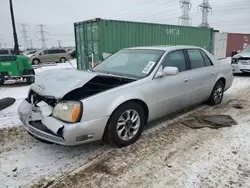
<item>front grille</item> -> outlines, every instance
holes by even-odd
[[[60,143],[64,142],[64,139],[63,138],[58,136],[58,135],[54,133],[50,130],[44,125],[43,125],[41,121],[30,121],[29,123],[30,127],[29,125],[29,131],[34,134],[43,138],[46,139],[57,142],[62,142]]]
[[[29,92],[27,101],[32,104],[36,104],[42,101],[46,102],[49,105],[53,107],[55,107],[57,101],[56,100],[54,97],[46,96],[42,96],[35,92],[36,91],[30,90],[30,92]]]

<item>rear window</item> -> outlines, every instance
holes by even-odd
[[[17,57],[15,56],[0,56],[0,61],[16,61]]]
[[[62,49],[58,49],[57,52],[58,53],[66,53],[66,51]]]
[[[62,49],[52,49],[54,50],[49,50],[49,53],[52,54],[65,53],[66,53],[66,51]]]

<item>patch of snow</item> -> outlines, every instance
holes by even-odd
[[[17,144],[18,148],[12,147],[10,151],[6,152],[0,153],[0,162],[1,166],[0,171],[0,187],[5,187],[18,188],[19,186],[28,187],[24,185],[42,176],[46,176],[53,173],[53,177],[56,178],[57,171],[64,172],[76,169],[78,167],[85,164],[90,156],[94,155],[103,151],[108,149],[107,148],[98,144],[84,145],[79,146],[75,147],[67,147],[44,143],[37,141],[28,134],[29,138],[29,142],[23,145]],[[17,169],[14,173],[13,169]]]

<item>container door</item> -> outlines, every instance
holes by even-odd
[[[226,54],[227,40],[227,33],[222,33],[214,32],[213,35],[213,48],[212,52],[215,57],[217,57],[217,59],[221,59],[226,58]]]
[[[87,32],[86,40],[87,48],[88,64],[88,68],[90,68],[94,66],[94,64],[98,63],[100,61],[99,52],[99,44],[98,27],[98,22],[91,22],[93,21],[86,23],[86,34]]]
[[[85,36],[84,25],[82,24],[78,24],[76,25],[75,26],[75,33],[76,49],[77,65],[77,69],[80,70],[86,70],[85,61],[84,56],[85,58],[86,51]]]

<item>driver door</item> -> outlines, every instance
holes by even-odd
[[[187,62],[183,50],[179,50],[168,53],[162,63],[162,65],[159,71],[163,71],[164,67],[171,66],[179,68],[179,73],[175,75],[168,76],[164,76],[159,78],[154,78],[152,86],[153,94],[153,99],[155,102],[155,108],[154,112],[156,117],[160,117],[177,111],[182,109],[188,107],[191,103],[190,99],[193,88],[191,88],[192,84],[191,85],[192,80],[189,80],[190,72],[188,69]]]

